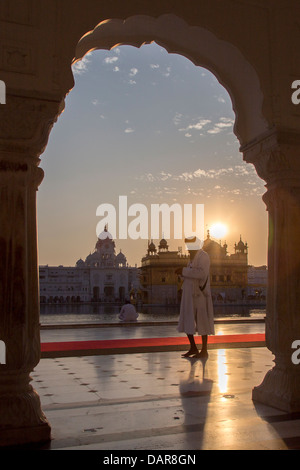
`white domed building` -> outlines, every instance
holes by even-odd
[[[123,302],[126,297],[137,297],[140,290],[139,277],[139,269],[128,265],[126,257],[121,251],[116,255],[115,244],[112,236],[108,231],[106,227],[102,233],[98,236],[94,251],[87,256],[85,261],[80,258],[76,263],[75,267],[57,266],[59,267],[43,266],[39,266],[40,284],[40,297],[41,303],[61,303],[84,302]]]

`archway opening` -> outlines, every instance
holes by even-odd
[[[150,214],[150,204],[205,204],[205,232],[215,223],[221,222],[229,228],[226,238],[215,240],[223,246],[226,242],[228,252],[232,254],[241,234],[249,246],[249,264],[266,265],[266,214],[261,199],[264,184],[257,176],[253,167],[244,163],[239,152],[239,142],[233,132],[235,117],[230,97],[211,72],[194,64],[182,55],[169,53],[155,42],[139,47],[121,45],[109,50],[102,49],[87,53],[81,61],[75,62],[73,69],[76,86],[66,99],[66,109],[52,133],[43,163],[47,176],[39,192],[39,204],[40,264],[61,264],[74,266],[79,257],[85,259],[88,252],[94,250],[97,206],[104,203],[111,203],[119,210],[119,195],[127,195],[128,204],[145,203]],[[126,253],[129,264],[139,266],[147,248],[147,240],[133,240],[116,240],[117,247]],[[55,222],[44,219],[44,203],[54,207]],[[171,250],[184,249],[183,240],[172,239],[169,244]],[[230,272],[218,275],[218,281],[231,279]],[[45,254],[51,244],[52,262]],[[261,220],[261,229],[257,230],[257,217]]]

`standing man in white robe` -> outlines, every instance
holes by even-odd
[[[190,348],[188,352],[182,355],[184,357],[208,358],[207,345],[207,336],[215,334],[213,307],[211,295],[209,269],[210,271],[210,259],[208,254],[202,249],[203,243],[195,237],[185,239],[190,256],[190,262],[187,267],[176,270],[176,273],[181,275],[183,279],[182,295],[179,320],[178,325],[178,331],[186,333],[190,342]],[[202,350],[199,352],[194,340],[194,335],[197,333],[202,336]]]

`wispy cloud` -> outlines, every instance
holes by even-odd
[[[215,96],[218,102],[223,104],[227,103],[226,102],[222,95],[217,95],[219,96]]]
[[[106,64],[113,64],[119,60],[119,57],[115,56],[111,57],[106,57],[103,62]]]
[[[131,77],[128,82],[130,86],[131,85],[136,85],[137,81],[133,79],[138,74],[139,70],[135,67],[131,68],[129,73],[129,77]]]
[[[181,202],[183,197],[192,197],[201,198],[203,201],[213,199],[220,199],[225,200],[229,203],[233,203],[239,200],[252,197],[257,198],[261,197],[264,192],[264,188],[256,174],[248,177],[253,180],[253,185],[248,185],[247,177],[241,177],[234,167],[231,171],[212,171],[203,171],[202,176],[200,171],[183,173],[182,175],[173,176],[168,173],[162,172],[159,174],[147,173],[141,178],[134,178],[140,180],[139,195],[147,198],[151,197],[165,202],[170,198],[174,201],[179,200]]]
[[[242,178],[240,177],[249,177],[250,179],[248,185],[255,185],[256,183],[251,179],[254,177],[258,178],[256,173],[254,167],[250,166],[241,165],[237,165],[226,168],[214,168],[206,170],[199,168],[193,171],[186,171],[176,175],[165,171],[162,171],[156,175],[154,175],[151,173],[147,173],[139,177],[138,179],[150,181],[164,181],[168,180],[177,181],[191,181],[201,179],[211,180],[212,179],[219,179],[226,176]],[[214,187],[220,187],[219,185]],[[245,182],[243,180],[243,185]]]
[[[242,165],[236,165],[233,167],[212,169],[206,170],[200,169],[200,168],[192,172],[184,172],[178,175],[172,177],[175,179],[180,180],[189,181],[200,178],[209,179],[216,179],[220,178],[224,176],[237,176],[235,177],[247,176],[251,177],[255,175],[257,176],[255,171],[253,167],[246,167]]]
[[[163,171],[162,172],[161,171],[159,175],[162,182],[163,181],[164,181],[170,178],[172,178],[172,174],[171,173],[167,173]]]
[[[219,122],[215,124],[213,128],[207,130],[207,133],[210,134],[217,134],[221,132],[225,129],[232,128],[233,124],[234,124],[234,120],[230,118],[229,118],[224,117],[220,118]]]
[[[169,77],[171,72],[171,67],[167,67],[165,73],[164,71],[162,75],[165,77]]]
[[[200,119],[197,123],[188,125],[186,128],[182,128],[178,130],[180,131],[184,131],[193,130],[191,129],[202,130],[206,125],[211,123],[211,120],[205,119]]]
[[[175,115],[172,120],[175,126],[178,126],[180,124],[183,117],[183,114],[182,114],[178,112],[176,112]]]
[[[81,75],[87,72],[88,70],[88,65],[91,61],[90,62],[90,57],[91,53],[87,53],[83,58],[72,65],[72,70],[74,75]]]
[[[154,71],[159,71],[160,75],[164,77],[169,77],[171,73],[171,69],[172,70],[170,66],[167,66],[164,71],[160,65],[156,63],[152,63],[151,65],[150,63],[150,68]]]
[[[196,120],[192,123],[184,127],[179,128],[178,131],[185,132],[185,136],[189,138],[193,136],[192,131],[200,131],[200,135],[213,135],[218,134],[225,130],[231,129],[234,124],[234,119],[226,117],[222,117],[215,123],[210,119],[203,118],[201,117]],[[177,126],[183,121],[183,117],[180,113],[176,113],[175,117],[173,119],[173,123]]]
[[[129,75],[129,76],[133,77],[138,73],[138,69],[134,67],[135,68],[131,68]]]

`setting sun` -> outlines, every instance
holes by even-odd
[[[222,223],[216,223],[211,226],[210,231],[211,236],[217,239],[222,239],[227,234],[228,230],[226,225]]]

